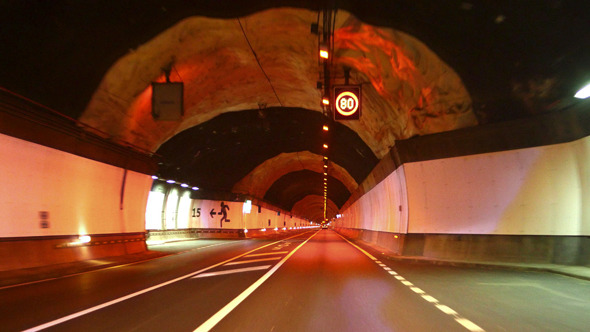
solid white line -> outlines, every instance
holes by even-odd
[[[193,279],[207,277],[223,275],[252,271],[269,269],[268,268],[272,265],[266,265],[262,266],[258,266],[246,268],[227,270],[220,271],[207,273],[203,273],[192,277],[190,278]]]
[[[484,330],[480,327],[469,320],[464,318],[455,318],[456,321],[467,329],[473,332],[484,332]]]
[[[22,332],[39,331],[62,323],[112,305],[122,302],[126,300],[143,294],[193,276],[221,265],[249,254],[257,250],[273,245],[284,240],[280,240],[257,248],[235,257],[213,265],[208,267],[168,281],[145,289],[98,305],[66,316],[25,330]],[[300,233],[286,239],[289,239],[301,235]]]
[[[229,265],[233,265],[246,264],[250,263],[266,261],[277,260],[281,259],[281,257],[270,257],[272,258],[267,258],[250,260],[246,260],[233,262],[225,264],[226,266]]]
[[[193,332],[200,332],[209,331],[251,294],[282,266],[294,253],[319,232],[319,230],[294,249],[270,270],[268,271],[258,280],[230,302],[211,317],[197,328]]]
[[[371,259],[371,260],[376,261],[377,261],[377,258],[376,258],[370,254],[366,251],[361,248],[347,239],[341,235],[337,233],[336,234],[338,235],[347,242],[359,250]]]
[[[271,255],[275,255],[287,253],[290,251],[282,251],[280,252],[272,252],[266,253],[254,254],[243,256],[246,257],[253,257],[260,256]]]

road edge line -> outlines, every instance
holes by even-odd
[[[271,269],[268,271],[260,278],[216,313],[194,330],[193,332],[202,332],[209,331],[232,311],[261,285],[285,263],[292,255],[312,238],[320,232],[317,231],[287,255]]]

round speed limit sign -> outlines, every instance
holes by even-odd
[[[337,110],[334,114],[335,120],[358,120],[359,118],[361,105],[360,100],[360,87],[352,86],[345,87],[334,87],[336,97],[334,101],[334,108]]]

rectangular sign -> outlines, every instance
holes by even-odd
[[[166,121],[177,121],[182,119],[183,113],[183,82],[160,83],[152,82],[152,115],[155,120]]]

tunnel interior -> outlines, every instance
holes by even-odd
[[[542,1],[533,6],[511,3],[484,4],[456,1],[434,4],[429,1],[377,1],[368,5],[346,0],[331,8],[311,1],[233,2],[229,5],[199,1],[188,4],[174,1],[162,6],[157,0],[122,4],[77,3],[46,3],[35,6],[17,2],[3,3],[3,41],[13,52],[3,55],[8,68],[0,84],[104,132],[112,139],[122,140],[161,156],[158,175],[200,187],[200,197],[222,192],[255,198],[312,219],[321,215],[323,156],[328,156],[329,215],[333,216],[398,140],[552,111],[579,83],[590,78],[584,70],[590,63],[584,41],[590,40],[583,13],[567,3]],[[363,92],[363,116],[359,121],[333,122],[321,104],[323,65],[317,54],[321,36],[309,28],[314,24],[324,27],[319,14],[327,8],[333,13],[333,56],[330,60],[331,84],[343,84],[345,67],[350,69],[350,84],[361,85]],[[184,83],[184,115],[180,121],[158,121],[151,116],[151,82],[164,82],[166,68],[172,81]],[[331,127],[327,133],[321,130],[326,122]],[[321,145],[327,142],[329,147],[326,152]]]

